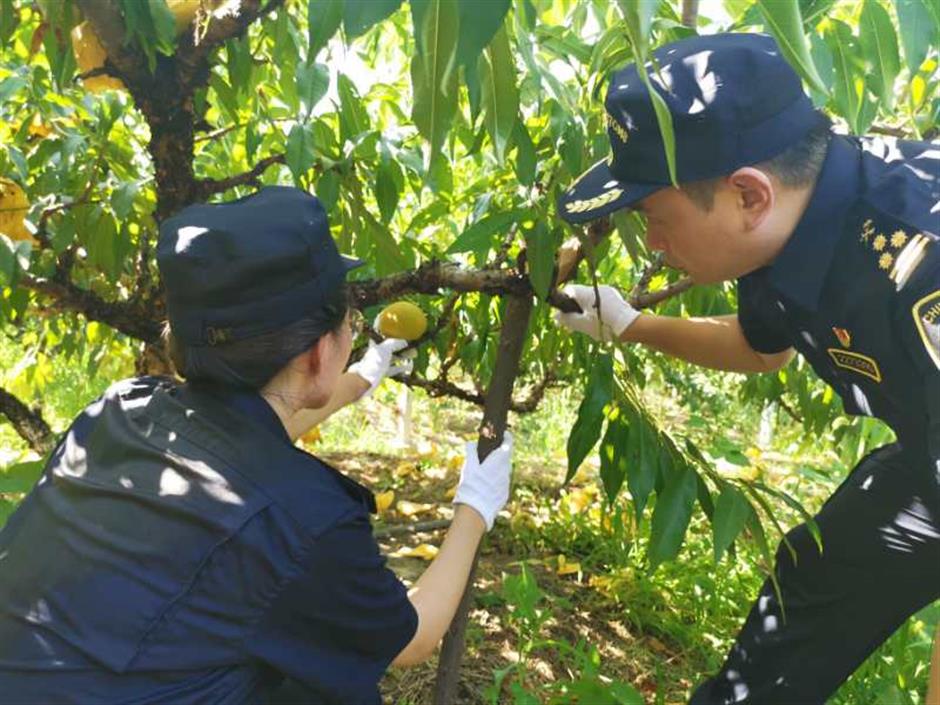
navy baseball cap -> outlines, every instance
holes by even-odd
[[[655,91],[663,98],[672,116],[676,147],[676,174],[679,184],[731,174],[735,169],[773,158],[807,134],[820,121],[813,105],[804,91],[799,76],[786,61],[774,39],[764,34],[728,33],[687,38],[658,48],[646,68]],[[605,102],[605,114],[612,154],[589,169],[559,199],[559,212],[565,220],[575,223],[589,221],[630,205],[671,184],[663,144],[652,101],[634,63],[612,75]]]
[[[277,330],[308,315],[315,315],[344,281],[348,271],[364,263],[360,260],[340,255],[329,230],[327,215],[318,198],[295,187],[271,186],[238,200],[223,203],[191,205],[161,223],[156,255],[165,290],[168,318],[175,336],[190,346],[218,345]]]

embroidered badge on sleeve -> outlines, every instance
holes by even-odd
[[[940,369],[940,289],[922,298],[915,303],[912,309],[913,316],[916,328],[929,356],[938,369]]]

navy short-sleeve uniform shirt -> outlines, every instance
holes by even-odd
[[[940,145],[887,139],[858,139],[834,135],[809,206],[783,251],[770,266],[756,271],[738,280],[739,320],[746,339],[757,352],[774,353],[794,346],[843,399],[847,413],[878,416],[895,430],[903,443],[930,448],[932,463],[940,463],[940,329],[940,225]]]
[[[370,492],[328,465],[293,446],[272,409],[258,394],[144,378],[118,383],[78,417],[55,450],[43,475],[0,534],[0,701],[15,703],[261,703],[287,676],[304,691],[305,703],[380,703],[377,683],[387,666],[414,635],[418,618],[401,583],[385,564],[372,535],[368,514],[375,506]]]

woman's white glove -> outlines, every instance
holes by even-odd
[[[481,464],[479,460],[476,442],[466,443],[466,453],[459,483],[454,498],[454,503],[465,504],[477,511],[485,521],[487,530],[491,529],[498,513],[505,505],[508,500],[511,474],[513,437],[508,433],[504,433],[502,444],[491,452]]]
[[[598,287],[600,303],[600,313],[602,320],[598,318],[597,296],[593,286],[577,285],[568,285],[561,289],[562,293],[574,299],[582,309],[582,313],[569,313],[555,311],[555,322],[571,330],[587,334],[596,340],[607,342],[618,340],[623,331],[639,317],[640,313],[629,304],[614,287],[603,285]]]
[[[380,343],[376,343],[370,340],[368,350],[358,362],[350,366],[346,371],[357,374],[370,384],[369,389],[362,395],[365,397],[372,393],[385,376],[392,376],[409,373],[413,366],[413,361],[396,358],[395,354],[407,347],[408,341],[401,339],[389,338]]]

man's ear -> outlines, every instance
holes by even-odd
[[[775,187],[771,179],[764,171],[751,167],[742,167],[731,174],[727,180],[734,193],[740,211],[744,219],[745,226],[749,231],[759,227],[772,210],[775,204]]]

